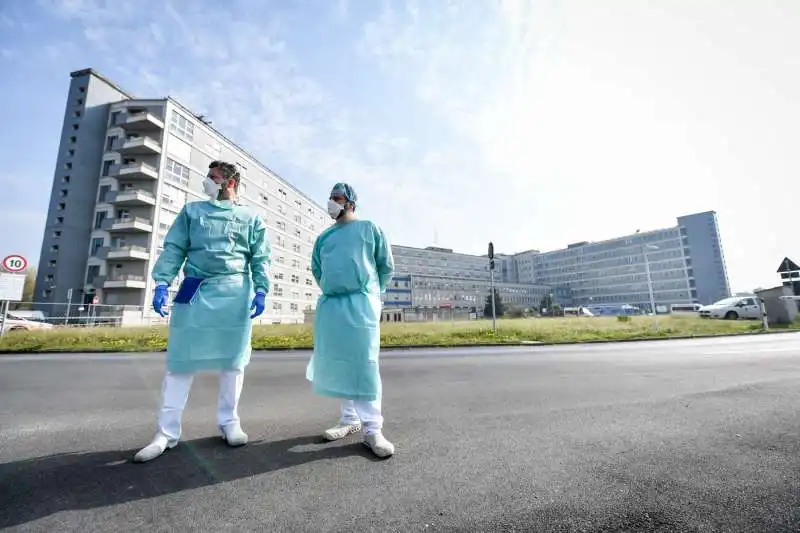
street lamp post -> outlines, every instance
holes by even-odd
[[[644,245],[643,250],[647,280],[650,304],[654,317],[654,329],[658,330],[658,320],[657,311],[655,306],[655,302],[648,256],[647,250],[658,250],[660,247],[653,245]]]
[[[495,267],[494,252],[494,247],[491,241],[488,246],[488,251],[490,275],[491,306],[492,310],[492,322],[493,332],[496,336],[496,308],[494,284],[494,271]]]

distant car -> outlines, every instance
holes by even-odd
[[[755,297],[730,297],[700,308],[698,313],[701,318],[709,318],[733,320],[744,319],[761,319],[762,315],[761,310],[761,303],[759,299]]]
[[[48,323],[26,319],[15,315],[10,311],[6,320],[5,327],[2,329],[6,332],[11,331],[28,331],[52,329],[53,325]],[[0,322],[4,321],[2,316],[0,313]]]

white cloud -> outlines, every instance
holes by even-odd
[[[464,3],[454,13],[424,2],[409,2],[413,15],[393,4],[364,27],[360,50],[381,62],[397,83],[404,83],[432,112],[442,116],[478,155],[479,171],[470,175],[486,185],[487,195],[463,201],[475,211],[491,197],[488,207],[500,209],[505,221],[489,221],[501,249],[554,248],[576,240],[608,238],[643,228],[673,225],[675,216],[708,209],[717,209],[733,283],[743,289],[776,282],[773,264],[786,253],[800,255],[794,231],[794,200],[779,191],[795,179],[800,153],[789,148],[800,113],[795,95],[800,88],[796,67],[800,62],[800,4],[785,2],[761,6],[744,1],[708,2],[534,2],[506,0],[499,3]]]

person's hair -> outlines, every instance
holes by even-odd
[[[240,174],[238,170],[235,165],[224,161],[215,160],[211,162],[209,166],[209,170],[216,168],[218,168],[226,180],[235,180],[235,190],[239,191],[238,190],[239,185],[240,181]]]

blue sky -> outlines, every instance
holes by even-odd
[[[669,1],[583,0],[308,0],[212,2],[208,0],[3,0],[0,4],[0,62],[3,72],[0,112],[6,127],[0,155],[5,163],[0,204],[0,252],[19,252],[36,262],[52,178],[70,71],[92,66],[137,96],[175,96],[322,204],[333,182],[352,182],[361,197],[361,214],[383,225],[393,243],[417,246],[437,244],[470,253],[483,253],[489,239],[503,252],[555,249],[579,240],[600,240],[632,232],[674,225],[676,216],[711,209],[718,211],[730,275],[735,291],[776,284],[775,267],[785,254],[800,262],[795,196],[789,188],[798,181],[800,102],[800,3],[790,0],[765,3],[746,0]]]

